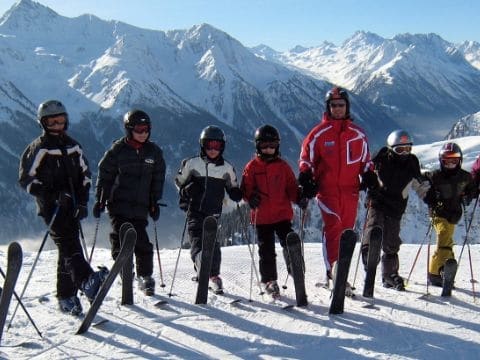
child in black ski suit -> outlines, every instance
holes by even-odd
[[[222,157],[225,146],[225,136],[222,130],[216,126],[207,126],[200,134],[200,155],[183,160],[181,167],[175,179],[176,184],[179,190],[180,200],[180,208],[187,212],[188,231],[191,245],[191,257],[198,272],[200,268],[202,245],[203,221],[208,216],[215,216],[218,220],[222,211],[222,205],[226,190],[232,201],[239,202],[242,198],[242,194],[238,186],[236,173],[234,167]],[[223,284],[220,277],[221,253],[219,244],[216,240],[214,248],[210,275],[210,286],[214,292],[219,293],[223,292]]]
[[[374,172],[363,177],[370,180],[367,198],[368,210],[365,227],[365,234],[363,238],[361,250],[362,254],[362,261],[366,270],[370,239],[375,228],[379,229],[377,233],[382,239],[382,280],[384,287],[393,288],[400,291],[404,290],[404,280],[398,273],[400,264],[398,254],[402,242],[399,235],[401,220],[407,206],[409,191],[411,187],[416,191],[418,195],[422,200],[429,188],[429,183],[421,177],[419,161],[415,155],[411,153],[413,142],[409,134],[403,130],[395,130],[387,137],[387,146],[379,150],[372,160],[374,164]]]
[[[449,142],[444,144],[439,153],[440,169],[434,171],[425,175],[431,183],[431,187],[424,200],[428,204],[431,217],[432,225],[437,234],[437,246],[435,251],[430,260],[428,275],[430,283],[435,286],[442,286],[443,267],[447,259],[454,259],[453,247],[454,243],[453,238],[455,227],[462,215],[463,211],[463,207],[468,205],[477,193],[477,188],[471,174],[461,168],[463,157],[461,149],[456,143]]]
[[[36,198],[38,213],[49,227],[49,233],[58,248],[57,279],[57,295],[60,311],[79,316],[82,312],[82,307],[77,294],[78,289],[82,290],[91,302],[94,298],[102,282],[109,272],[105,267],[95,273],[85,258],[79,238],[80,221],[87,216],[87,205],[91,180],[87,160],[80,145],[66,133],[68,126],[68,115],[65,107],[60,101],[54,100],[42,102],[38,109],[37,119],[43,130],[43,134],[32,142],[25,150],[21,159],[19,171],[19,183],[25,190]]]
[[[92,213],[97,219],[107,206],[111,220],[112,230],[110,237],[112,256],[115,260],[120,251],[119,229],[123,223],[128,222],[133,225],[137,233],[137,238],[135,247],[136,271],[139,288],[148,296],[154,295],[155,282],[152,276],[153,270],[153,246],[149,240],[146,230],[148,223],[148,214],[156,222],[159,218],[160,213],[158,201],[162,198],[165,175],[165,164],[162,151],[157,145],[149,140],[151,129],[151,121],[147,113],[141,110],[131,110],[124,115],[124,125],[126,136],[116,141],[106,153],[99,163],[99,172],[96,187],[96,202]]]

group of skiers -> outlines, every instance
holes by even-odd
[[[290,273],[290,262],[286,245],[287,234],[292,232],[293,202],[305,212],[311,198],[315,198],[322,215],[325,265],[328,278],[335,281],[340,239],[344,230],[354,228],[360,191],[367,190],[367,213],[361,249],[363,265],[367,265],[370,237],[373,229],[380,229],[382,236],[382,279],[384,286],[403,291],[405,284],[399,273],[400,225],[402,216],[405,211],[410,187],[429,205],[431,222],[437,233],[437,248],[430,263],[429,279],[433,285],[441,285],[443,263],[453,257],[453,231],[462,214],[462,207],[478,195],[478,184],[480,180],[480,159],[474,167],[474,177],[462,169],[462,151],[456,143],[445,143],[439,155],[440,169],[422,176],[418,159],[411,152],[413,140],[405,130],[397,130],[391,133],[384,148],[371,160],[366,133],[351,119],[349,96],[344,89],[335,87],[326,93],[325,104],[326,110],[321,121],[304,139],[300,155],[298,180],[290,166],[280,155],[280,133],[271,125],[259,126],[254,135],[256,155],[245,167],[240,185],[234,168],[223,156],[227,141],[224,132],[218,126],[207,126],[200,134],[200,154],[183,161],[174,180],[179,192],[180,208],[186,212],[186,221],[191,247],[191,258],[197,272],[201,263],[203,221],[208,216],[221,217],[225,191],[233,202],[246,201],[251,209],[251,221],[255,228],[258,244],[260,279],[265,292],[278,299],[280,293],[277,278],[275,233],[280,242],[287,267]],[[103,267],[95,272],[84,256],[80,242],[81,220],[86,218],[91,176],[87,161],[80,145],[66,133],[69,123],[67,110],[59,100],[49,100],[39,105],[37,119],[44,132],[28,146],[22,155],[19,172],[19,181],[22,187],[36,198],[39,216],[43,217],[58,248],[57,281],[57,295],[61,311],[77,315],[83,311],[77,294],[80,289],[91,302],[109,271]],[[99,162],[93,214],[96,219],[107,208],[111,223],[110,239],[112,258],[116,258],[120,248],[119,229],[124,222],[132,223],[137,233],[135,250],[136,272],[139,287],[147,295],[154,295],[153,262],[153,247],[147,235],[148,215],[156,222],[160,214],[159,206],[165,179],[165,164],[161,149],[150,140],[152,123],[145,111],[133,110],[124,115],[125,136],[115,142]],[[220,276],[221,250],[216,241],[210,273],[210,287],[217,293],[224,291]],[[345,294],[352,295],[352,289],[347,282]]]

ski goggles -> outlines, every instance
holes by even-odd
[[[64,116],[57,116],[55,117],[46,118],[44,121],[46,127],[52,127],[56,125],[64,125],[66,124],[66,120]]]
[[[392,149],[396,154],[401,155],[405,155],[410,154],[412,147],[411,145],[397,145],[392,148]]]
[[[332,108],[337,108],[337,107],[341,108],[346,106],[346,103],[344,102],[330,102],[329,106]]]
[[[446,158],[442,159],[442,164],[448,168],[453,168],[457,166],[460,162],[460,158],[456,157],[457,158]]]
[[[204,147],[206,151],[211,150],[221,151],[223,146],[223,142],[218,140],[207,140]]]
[[[150,131],[150,127],[147,125],[135,125],[133,129],[133,133],[134,132],[138,134],[142,134],[151,132]]]
[[[279,145],[279,143],[277,142],[260,142],[258,146],[261,149],[265,149],[269,148],[272,149],[276,149]]]

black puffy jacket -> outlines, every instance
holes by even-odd
[[[109,214],[121,216],[131,219],[147,219],[149,207],[162,198],[165,175],[165,164],[162,151],[157,145],[152,142],[148,141],[138,150],[127,144],[125,137],[114,142],[112,146],[105,154],[99,163],[99,172],[96,187],[96,200],[106,199]]]
[[[401,218],[406,209],[408,198],[409,189],[413,179],[420,179],[421,177],[419,161],[415,155],[411,154],[403,156],[394,153],[385,146],[372,159],[381,187],[373,192],[369,191],[370,206],[374,208],[382,210],[386,215],[397,218]]]
[[[88,162],[79,143],[72,138],[65,134],[56,136],[45,133],[37,138],[27,147],[22,155],[19,170],[19,183],[29,193],[35,196],[39,215],[47,218],[51,216],[55,207],[55,202],[61,192],[72,193],[73,185],[74,197],[78,204],[87,205],[91,183],[91,174],[88,166]]]

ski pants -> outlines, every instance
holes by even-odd
[[[187,226],[191,248],[190,247],[191,258],[195,265],[201,262],[202,242],[203,234],[203,224],[204,220],[208,215],[198,212],[190,211],[187,216]],[[213,252],[212,262],[211,267],[210,273],[210,277],[220,275],[221,253],[219,241],[215,241]],[[195,266],[195,270],[198,270],[196,266]]]
[[[137,276],[151,276],[153,272],[153,246],[149,240],[146,230],[148,223],[147,219],[130,219],[120,216],[110,214],[112,228],[112,232],[110,233],[111,251],[113,259],[116,259],[120,251],[121,245],[119,235],[119,229],[123,223],[128,222],[132,224],[136,231],[137,235],[136,245],[134,250]]]
[[[327,190],[320,194],[317,198],[324,224],[323,234],[324,258],[327,271],[331,270],[334,262],[338,260],[340,237],[344,230],[349,229],[353,229],[356,220],[358,201],[359,196],[357,191],[333,189],[331,191]]]
[[[79,221],[73,217],[73,209],[61,207],[50,229],[50,236],[58,248],[57,273],[57,298],[62,299],[76,295],[78,290],[82,283],[93,271],[84,256],[83,250],[79,238]],[[44,219],[47,225],[48,225],[53,215],[53,212],[50,216]]]
[[[276,254],[275,249],[275,233],[277,234],[280,244],[283,249],[283,254],[288,271],[290,274],[290,263],[288,253],[286,246],[286,238],[289,232],[293,232],[291,221],[286,220],[272,224],[262,224],[256,225],[256,230],[258,242],[259,266],[261,277],[261,282],[265,284],[266,283],[273,280],[277,280]]]
[[[436,275],[440,275],[440,270],[443,266],[446,260],[449,259],[455,258],[453,251],[453,244],[454,246],[453,236],[455,229],[455,225],[448,222],[445,218],[437,217],[432,217],[432,224],[436,232],[437,236],[437,242],[435,251],[431,257],[429,267],[429,273]]]
[[[400,236],[400,229],[401,219],[386,215],[384,211],[370,207],[368,213],[365,228],[365,232],[362,243],[362,260],[365,267],[368,254],[368,245],[370,241],[371,232],[374,227],[380,227],[382,230],[382,273],[383,277],[388,277],[393,274],[398,274],[399,266],[399,262],[398,253],[402,242]]]

